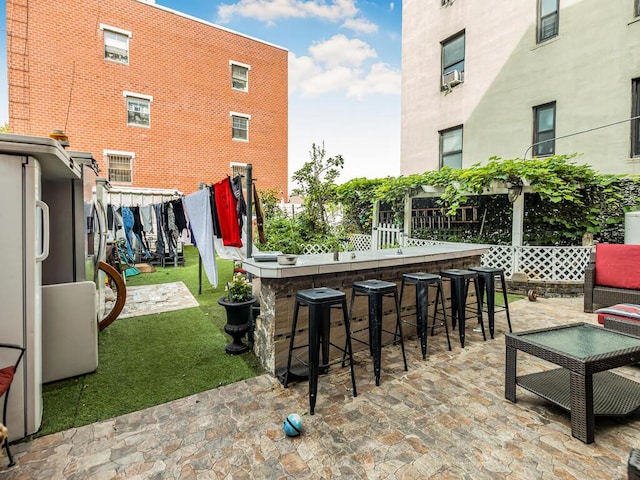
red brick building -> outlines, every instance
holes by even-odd
[[[57,129],[68,134],[71,150],[91,152],[98,162],[103,175],[114,185],[176,189],[186,193],[196,191],[200,182],[213,183],[231,173],[231,163],[250,163],[259,189],[275,189],[286,199],[288,180],[288,53],[286,49],[234,32],[158,5],[151,0],[8,0],[7,4],[7,36],[9,92],[9,128],[11,133],[44,136]]]

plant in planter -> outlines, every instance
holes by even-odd
[[[252,294],[252,285],[243,273],[234,273],[231,280],[225,287],[226,295],[218,300],[219,304],[226,308],[227,322],[224,328],[225,332],[233,338],[233,342],[229,343],[225,349],[226,353],[231,354],[238,354],[246,352],[250,347],[242,341],[242,337],[250,330],[252,323],[252,307],[257,300]]]

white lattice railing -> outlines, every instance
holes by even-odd
[[[303,244],[303,254],[322,254],[331,253],[334,251],[332,247],[328,245],[318,244]],[[351,242],[347,241],[342,243],[341,250],[343,251],[350,250],[354,250],[351,247]],[[362,249],[363,250],[367,250],[370,248]]]
[[[319,244],[304,244],[303,246],[303,250],[304,254],[318,254],[329,253],[331,252],[331,248],[327,245]]]
[[[372,240],[372,236],[363,234],[351,234],[351,243],[353,250],[358,251],[362,251],[371,250]]]
[[[511,279],[514,271],[525,275],[528,279],[558,281],[584,281],[584,275],[585,269],[589,262],[593,247],[574,246],[564,247],[542,246],[524,246],[520,247],[506,246],[491,246],[490,250],[482,256],[482,265],[497,267],[505,269],[505,276]]]
[[[579,282],[584,281],[584,273],[589,261],[593,247],[573,246],[565,247],[543,246],[527,246],[517,247],[506,245],[492,245],[482,257],[482,265],[504,269],[506,279],[512,279],[514,271],[525,275],[528,279],[550,281],[568,281]],[[382,229],[383,235],[378,236],[378,248],[386,248],[392,246],[423,246],[440,244],[445,242],[404,237],[397,228],[386,225]],[[351,238],[350,247],[356,251],[370,251],[375,243],[372,235],[354,234]],[[306,244],[304,253],[330,253],[330,249],[320,245]],[[382,242],[381,238],[387,242]]]

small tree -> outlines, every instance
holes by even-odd
[[[311,235],[323,237],[329,234],[330,230],[327,215],[327,204],[335,199],[335,192],[336,186],[335,181],[344,165],[344,158],[340,155],[327,158],[324,143],[320,146],[313,144],[310,153],[311,160],[307,162],[293,174],[292,179],[300,185],[291,192],[304,198],[304,211],[301,215],[305,228]]]

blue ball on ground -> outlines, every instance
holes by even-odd
[[[303,424],[301,416],[297,414],[289,414],[285,420],[283,424],[283,430],[286,435],[290,437],[295,437],[301,434],[303,426]]]

